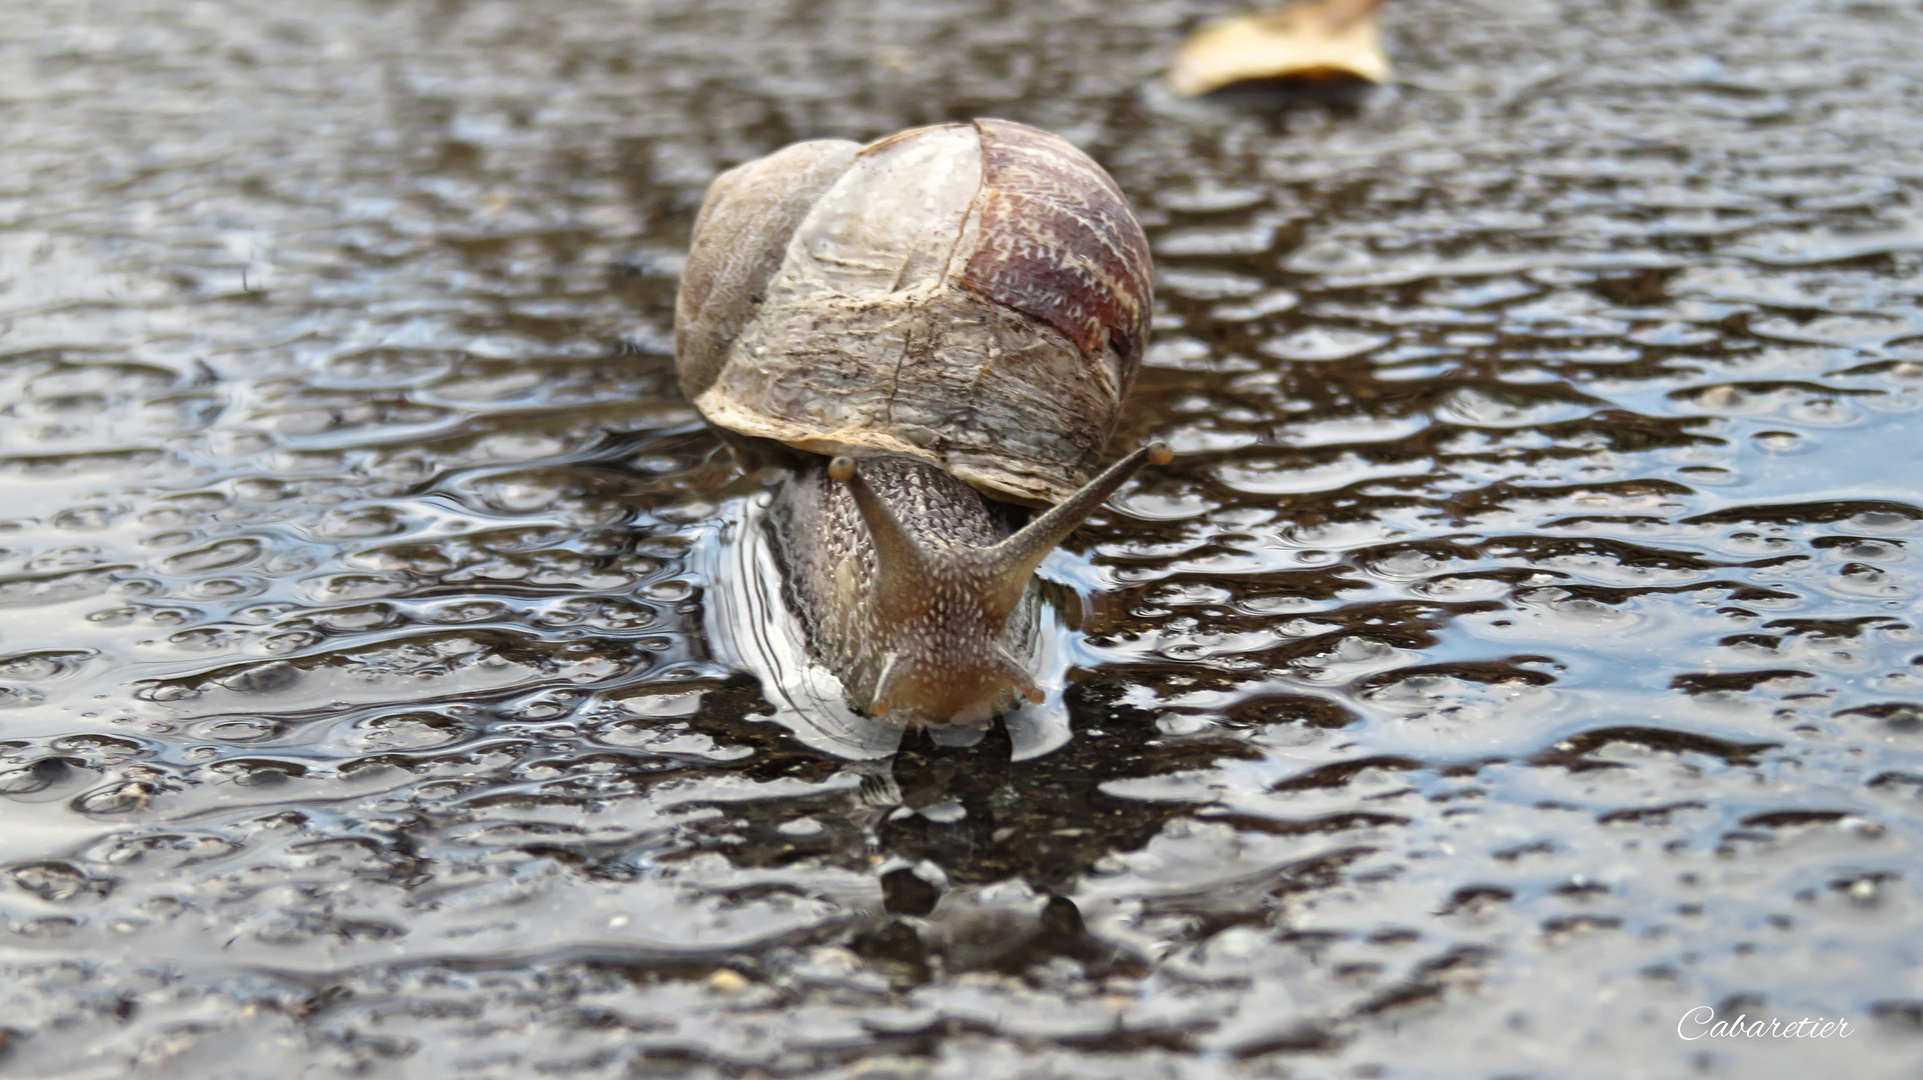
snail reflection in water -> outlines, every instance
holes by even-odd
[[[676,308],[676,365],[683,390],[748,465],[784,464],[793,470],[769,510],[786,601],[805,627],[809,653],[837,677],[855,709],[907,725],[980,724],[1025,698],[1040,701],[1033,673],[1034,572],[1041,560],[1146,461],[1167,462],[1169,450],[1159,442],[1133,452],[1092,479],[1140,363],[1150,310],[1147,240],[1120,190],[1098,165],[1058,137],[1012,121],[980,120],[904,131],[864,147],[838,139],[800,143],[727,172],[712,183],[699,214]],[[1014,531],[1012,507],[1054,505]]]

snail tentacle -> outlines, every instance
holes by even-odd
[[[1004,647],[998,646],[995,650],[996,656],[1014,688],[1032,704],[1039,704],[1045,699],[1045,694],[1034,681],[1026,667]]]
[[[873,715],[879,716],[887,713],[892,706],[892,696],[900,677],[905,671],[906,665],[900,663],[900,656],[898,652],[891,651],[884,657],[877,676],[870,711]]]
[[[840,456],[830,461],[830,477],[846,485],[873,537],[876,555],[879,593],[893,607],[903,610],[915,608],[926,602],[928,595],[924,587],[930,575],[931,563],[929,556],[901,524],[894,513],[866,482],[852,457]]]
[[[1120,459],[1065,500],[1028,523],[1023,529],[985,551],[988,583],[983,596],[985,609],[1004,618],[1015,608],[1030,578],[1043,560],[1146,463],[1166,464],[1173,456],[1166,442],[1155,440]]]

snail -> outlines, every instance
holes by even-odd
[[[676,305],[676,369],[684,393],[750,468],[778,462],[791,468],[769,515],[788,604],[802,619],[812,654],[839,679],[854,708],[908,725],[980,724],[1025,698],[1040,702],[1028,655],[1036,602],[1032,576],[1043,558],[1147,461],[1168,462],[1166,444],[1144,446],[1094,476],[1140,364],[1150,311],[1149,248],[1124,195],[1100,166],[1059,137],[1016,122],[984,119],[904,131],[864,146],[838,139],[802,142],[730,170],[712,181],[698,215]],[[1018,529],[1021,507],[1053,506]]]

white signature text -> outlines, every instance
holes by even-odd
[[[1798,1021],[1749,1019],[1746,1015],[1740,1015],[1733,1020],[1715,1020],[1715,1008],[1704,1004],[1687,1012],[1678,1020],[1677,1033],[1682,1040],[1693,1041],[1704,1038],[1845,1038],[1854,1034],[1848,1020],[1806,1017]]]

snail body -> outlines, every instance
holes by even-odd
[[[854,707],[910,723],[937,725],[985,721],[1022,696],[1039,701],[1025,654],[1033,618],[1032,574],[1043,557],[1151,456],[1166,460],[1166,449],[1139,450],[1092,480],[1140,363],[1150,302],[1147,241],[1119,189],[1095,163],[1052,134],[1001,120],[909,130],[862,147],[838,139],[799,143],[716,178],[700,210],[677,304],[676,363],[683,391],[746,458],[786,460],[794,469],[770,516],[790,602],[808,630],[810,651],[840,679]],[[1019,507],[1055,506],[1018,530]]]

